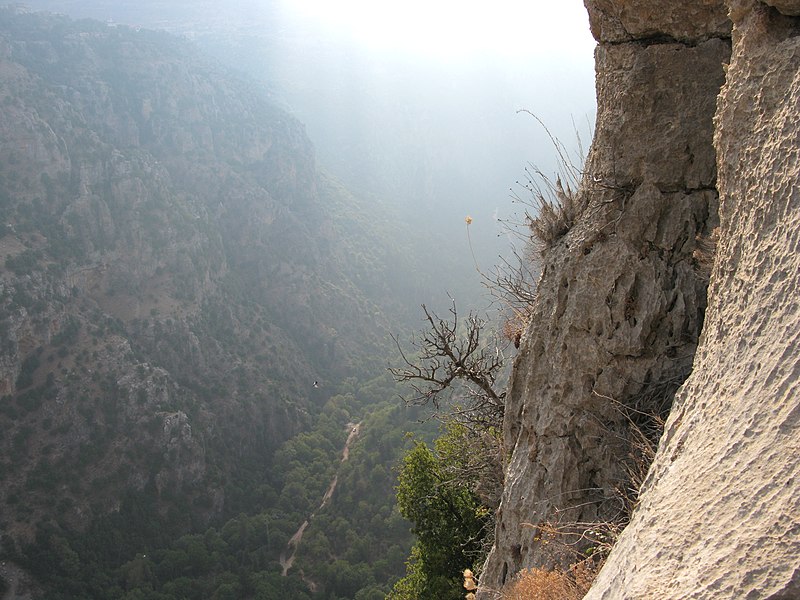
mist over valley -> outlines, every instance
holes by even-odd
[[[592,46],[580,5],[575,38],[547,35],[548,46],[494,53],[485,42],[463,52],[435,51],[420,34],[417,51],[366,42],[337,21],[326,23],[282,3],[34,1],[0,8],[0,471],[1,591],[5,598],[145,598],[372,599],[403,596],[400,585],[416,537],[395,497],[399,473],[414,451],[443,433],[431,407],[404,403],[414,395],[407,382],[386,370],[419,353],[419,330],[427,328],[423,304],[446,320],[461,315],[453,333],[461,336],[473,313],[484,318],[480,350],[501,357],[491,383],[502,390],[514,350],[514,333],[502,335],[504,305],[487,288],[487,274],[527,244],[521,208],[510,201],[530,162],[554,176],[559,166],[549,134],[528,110],[579,160],[578,135],[588,147],[594,113]],[[488,497],[470,492],[467,505],[485,528]],[[456,404],[471,393],[468,381],[451,389]]]

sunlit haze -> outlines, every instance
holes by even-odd
[[[589,31],[585,9],[581,1],[547,2],[524,0],[469,1],[451,0],[407,0],[403,2],[366,0],[283,0],[284,10],[302,18],[316,21],[319,26],[346,37],[359,44],[381,50],[399,51],[439,59],[452,59],[478,53],[502,56],[518,56],[545,52],[548,48],[559,47],[560,52],[566,46],[574,53],[590,51],[593,44]]]
[[[163,29],[188,39],[200,50],[267,86],[271,99],[302,122],[313,148],[316,163],[358,195],[376,198],[398,208],[411,227],[448,242],[455,265],[438,284],[454,293],[468,285],[479,286],[472,255],[485,267],[509,249],[505,222],[515,222],[521,207],[510,200],[529,163],[551,176],[560,167],[550,134],[562,142],[579,165],[581,150],[588,148],[595,113],[594,46],[583,0],[403,0],[141,0],[135,4],[110,0],[26,0],[31,7],[146,28]],[[464,225],[466,214],[472,217],[468,241]]]
[[[583,0],[10,0],[18,4],[0,9],[0,448],[1,598],[32,588],[51,599],[320,598],[450,598],[463,582],[459,570],[482,562],[500,489],[502,402],[512,359],[532,310],[540,264],[531,224],[540,205],[536,191],[565,173],[579,173],[595,116],[594,49]],[[441,547],[420,550],[415,513],[443,534]],[[455,498],[454,519],[419,512],[435,490],[437,505]],[[473,479],[476,487],[429,485],[454,467]],[[465,382],[462,364],[478,364]],[[461,460],[478,449],[481,462]],[[423,556],[447,557],[429,566]]]
[[[270,81],[280,83],[288,106],[306,125],[320,162],[354,188],[365,189],[408,208],[418,227],[432,226],[467,257],[473,250],[487,262],[507,248],[500,223],[517,210],[508,195],[529,162],[551,174],[559,167],[551,141],[539,122],[520,108],[531,112],[572,152],[588,146],[594,114],[594,43],[583,1],[497,0],[492,2],[469,0],[275,0],[272,24],[277,25]],[[463,227],[465,215],[472,215],[471,248],[467,248]],[[270,4],[251,0],[249,14]]]

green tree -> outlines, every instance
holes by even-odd
[[[483,506],[470,488],[470,482],[447,478],[445,466],[437,455],[425,443],[416,443],[403,460],[397,490],[398,507],[402,515],[412,523],[417,542],[407,563],[407,575],[396,584],[390,596],[393,600],[408,600],[421,598],[456,599],[462,597],[461,574],[465,568],[474,568],[483,557],[483,544],[490,521],[490,511]],[[437,442],[437,449],[451,441],[445,436]]]

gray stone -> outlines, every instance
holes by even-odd
[[[729,44],[712,39],[693,48],[682,44],[648,45],[635,44],[601,45],[597,52],[598,92],[597,128],[582,188],[589,205],[579,222],[546,253],[531,324],[515,362],[507,402],[503,441],[511,453],[496,531],[496,543],[481,579],[484,599],[522,568],[568,562],[575,558],[553,550],[576,542],[574,523],[610,522],[620,517],[620,484],[624,481],[631,448],[626,441],[627,421],[623,408],[674,390],[689,372],[702,321],[706,283],[691,262],[696,238],[716,224],[715,160],[712,139],[715,98],[723,81],[722,61],[728,58]],[[567,532],[544,544],[540,532],[562,528]]]
[[[615,517],[615,488],[625,476],[627,423],[618,409],[659,390],[655,382],[684,380],[629,525],[622,533],[587,597],[591,600],[753,598],[800,598],[800,353],[800,110],[800,40],[796,18],[799,3],[744,0],[721,2],[596,1],[587,3],[595,36],[603,42],[597,52],[598,104],[597,128],[582,187],[589,206],[573,229],[546,252],[533,317],[513,369],[503,435],[510,454],[494,547],[481,576],[479,598],[489,599],[521,568],[567,564],[577,558],[562,549],[580,547],[571,533]],[[719,239],[705,307],[704,281],[692,259],[698,235],[708,236],[719,213]],[[724,38],[726,8],[734,24],[732,58]],[[731,60],[719,98],[725,63]]]
[[[652,40],[671,39],[683,42],[698,42],[714,37],[729,37],[731,25],[724,4],[719,0],[675,0],[667,2],[656,2],[652,0],[584,0],[589,14],[591,31],[598,42],[622,42],[636,40]]]
[[[597,89],[598,105],[596,134],[587,168],[592,176],[617,185],[636,185],[647,179],[664,191],[707,188],[713,188],[716,173],[712,139],[713,127],[712,118],[717,94],[724,80],[722,65],[731,52],[728,41],[713,39],[693,48],[678,44],[662,44],[642,47],[638,44],[600,45],[596,52]]]
[[[800,471],[800,329],[797,291],[800,286],[800,162],[798,151],[800,144],[800,39],[791,34],[793,25],[756,2],[738,4],[734,50],[727,81],[720,98],[715,136],[719,165],[721,240],[709,292],[709,309],[693,372],[680,393],[632,522],[621,536],[588,599],[657,598],[800,598],[800,496],[796,474]]]

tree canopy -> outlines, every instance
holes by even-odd
[[[409,600],[413,598],[427,598],[454,599],[462,597],[461,574],[465,568],[472,568],[484,557],[484,541],[487,536],[487,528],[491,527],[491,511],[482,504],[472,489],[472,482],[450,476],[447,469],[448,464],[440,456],[447,455],[449,461],[455,456],[466,456],[463,452],[455,453],[449,446],[464,441],[450,432],[437,440],[434,451],[422,442],[416,443],[403,460],[397,490],[398,507],[402,515],[412,522],[417,541],[407,564],[407,575],[396,584],[390,597],[394,600]]]

